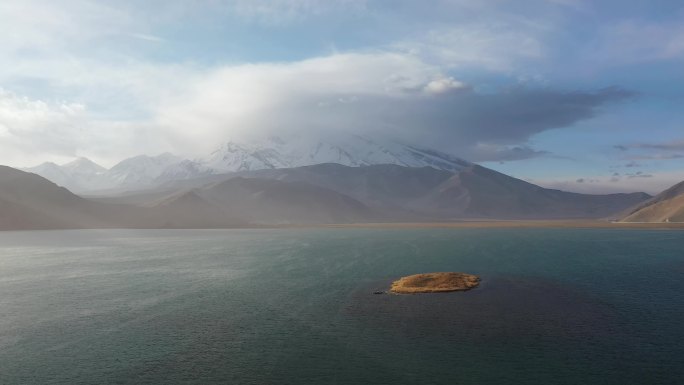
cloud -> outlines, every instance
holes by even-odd
[[[503,23],[471,23],[463,23],[457,27],[452,26],[433,29],[399,42],[393,43],[392,48],[402,52],[420,57],[424,60],[448,68],[473,68],[486,69],[492,71],[510,71],[521,62],[542,58],[544,50],[543,45],[538,39],[538,31],[532,30],[527,25],[523,28]]]
[[[641,171],[640,171],[633,173],[629,174],[625,174],[626,177],[631,179],[632,178],[652,178],[653,176],[652,174],[648,174]]]
[[[471,148],[464,151],[468,153],[461,155],[475,161],[496,161],[502,163],[513,161],[528,159],[552,155],[547,151],[537,150],[526,145],[514,146],[499,145],[482,143],[478,143]]]
[[[73,153],[78,145],[75,140],[78,136],[78,132],[85,129],[85,108],[82,104],[60,102],[54,103],[28,99],[0,89],[0,135],[2,139],[3,153],[31,153],[42,152],[68,154]]]
[[[87,156],[102,163],[110,165],[125,156],[132,156],[151,150],[159,152],[169,149],[157,128],[141,123],[103,121],[91,116],[83,104],[58,101],[47,101],[32,99],[0,89],[0,151],[3,163],[18,166],[31,166],[46,160],[59,161],[66,161],[78,156]]]
[[[653,155],[643,155],[633,156],[630,158],[637,160],[665,160],[680,159],[684,158],[684,154],[655,154]]]
[[[629,164],[637,165],[635,161],[640,160],[671,160],[684,158],[684,154],[680,153],[684,151],[684,140],[671,140],[673,141],[661,142],[648,142],[624,144],[612,146],[622,152],[631,152],[623,158],[631,160],[626,167],[630,167]]]
[[[616,193],[642,191],[654,195],[659,193],[677,183],[681,182],[682,178],[681,172],[663,172],[643,173],[637,174],[628,174],[621,176],[610,175],[606,176],[593,176],[589,177],[585,176],[571,176],[545,179],[530,179],[529,181],[544,187],[583,193],[594,194]]]
[[[684,59],[684,18],[680,16],[668,21],[656,21],[633,19],[628,19],[606,24],[600,28],[596,35],[595,41],[590,46],[593,52],[592,59],[599,63],[620,63],[620,65],[667,60],[679,60]]]
[[[229,66],[208,73],[189,88],[190,92],[168,100],[156,110],[158,123],[173,130],[184,142],[212,143],[231,137],[289,132],[301,132],[322,134],[341,131],[361,134],[390,136],[450,151],[475,160],[512,160],[544,155],[543,151],[532,150],[526,143],[534,135],[548,130],[570,126],[580,121],[592,118],[611,102],[621,101],[634,96],[632,92],[613,87],[592,91],[566,91],[544,88],[511,87],[488,93],[482,93],[447,75],[439,68],[422,61],[414,56],[397,53],[376,52],[339,54],[289,63]]]
[[[684,140],[680,140],[678,141],[667,142],[661,143],[640,143],[628,145],[629,148],[640,149],[650,149],[672,151],[684,151]]]
[[[160,37],[148,34],[140,33],[132,33],[128,35],[133,38],[151,42],[162,42],[166,41],[166,40]]]
[[[441,94],[449,92],[455,90],[462,89],[467,87],[464,83],[457,81],[451,77],[446,77],[444,78],[436,79],[429,82],[423,89],[426,93],[433,94]]]
[[[24,123],[12,122],[12,136],[18,148],[62,156],[100,148],[102,153],[159,152],[172,145],[171,151],[201,155],[227,138],[283,132],[332,133],[341,131],[392,137],[439,148],[475,161],[511,161],[550,155],[530,145],[530,138],[549,130],[566,128],[600,114],[611,103],[634,97],[634,93],[618,88],[576,91],[559,88],[527,86],[501,87],[480,79],[471,84],[459,75],[475,69],[511,78],[541,78],[535,66],[550,62],[551,38],[563,29],[557,23],[558,1],[538,1],[512,7],[510,2],[437,1],[430,8],[412,1],[392,2],[401,12],[385,9],[382,4],[349,0],[212,1],[201,7],[173,1],[164,10],[125,3],[72,0],[58,3],[42,0],[0,3],[0,22],[10,33],[0,34],[0,85],[15,92],[11,98],[44,104],[56,123],[51,127],[31,108],[14,103],[9,109],[34,111]],[[191,21],[226,22],[225,15],[257,29],[275,30],[304,21],[318,23],[338,16],[362,13],[370,20],[356,38],[365,39],[372,35],[375,48],[359,47],[354,51],[289,62],[230,65],[221,60],[197,64],[192,58],[163,62],[148,50],[173,46],[173,38],[163,22],[175,26],[189,12]],[[81,106],[82,110],[70,116],[60,106]],[[42,135],[46,136],[40,150],[28,144]],[[581,6],[574,1],[561,0],[561,8]],[[215,11],[221,18],[205,18]],[[11,135],[5,126],[0,135]],[[203,29],[191,24],[193,32]]]
[[[125,8],[122,3],[111,3],[83,0],[68,0],[60,3],[44,0],[28,0],[19,2],[0,2],[0,24],[9,32],[0,34],[0,87],[37,99],[71,100],[87,106],[89,113],[110,117],[114,120],[136,118],[149,112],[149,108],[168,93],[176,93],[198,69],[192,62],[168,63],[145,60],[139,53],[148,51],[152,42],[160,43],[162,38],[150,32],[153,24],[150,20]]]
[[[365,10],[367,6],[367,0],[235,0],[219,2],[220,6],[229,12],[237,14],[240,19],[259,23],[267,25],[281,25],[288,24],[308,18],[313,17],[317,17],[327,14],[343,12],[359,12]]]

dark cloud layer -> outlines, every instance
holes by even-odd
[[[628,164],[636,164],[636,161],[672,160],[677,159],[684,159],[684,140],[676,140],[678,141],[660,142],[661,143],[653,142],[623,144],[612,146],[616,149],[626,154],[623,158],[632,161]]]
[[[361,132],[390,132],[414,142],[419,142],[461,155],[475,161],[500,161],[525,159],[549,154],[545,151],[532,148],[528,143],[531,137],[544,131],[572,126],[576,123],[596,116],[605,105],[634,97],[635,93],[616,87],[607,88],[596,91],[581,91],[569,92],[551,89],[534,89],[516,87],[493,93],[481,93],[469,88],[459,89],[437,95],[411,94],[400,97],[368,96],[358,96],[355,103],[338,104],[336,110],[346,116],[354,116],[358,119],[350,124]],[[326,109],[327,116],[320,119],[328,119],[337,115]]]
[[[655,143],[651,142],[637,143],[614,145],[616,146],[613,147],[621,151],[627,151],[631,149],[653,150],[672,151],[684,151],[684,140],[677,140],[679,141],[674,141]]]
[[[594,92],[566,92],[549,89],[537,90],[516,88],[495,94],[482,94],[474,92],[452,95],[432,104],[426,109],[428,121],[432,120],[432,125],[447,134],[470,141],[503,144],[517,143],[527,140],[531,136],[550,129],[566,127],[580,121],[595,117],[599,108],[609,102],[621,100],[634,96],[631,92],[617,88],[608,88]]]

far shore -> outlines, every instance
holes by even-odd
[[[591,228],[614,229],[684,229],[684,222],[655,223],[637,222],[617,222],[594,220],[465,220],[454,222],[415,222],[393,223],[368,223],[346,224],[335,224],[316,226],[317,227],[350,228]]]
[[[464,220],[451,222],[397,222],[375,223],[327,224],[308,224],[250,225],[231,227],[190,227],[186,228],[178,227],[169,228],[165,227],[158,228],[148,227],[108,227],[37,229],[0,229],[0,232],[15,231],[40,231],[63,230],[182,230],[199,230],[260,229],[283,229],[338,228],[396,229],[427,228],[544,228],[609,229],[640,229],[663,230],[671,229],[675,230],[684,229],[684,222],[653,223],[641,222],[615,222],[596,220]]]

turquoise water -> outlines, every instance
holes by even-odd
[[[143,230],[0,232],[0,384],[79,383],[389,384],[684,384],[684,232],[589,229],[282,229],[274,230]],[[483,277],[482,287],[469,292],[426,295],[372,295],[399,276],[428,271],[466,271]]]

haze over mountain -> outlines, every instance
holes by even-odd
[[[340,134],[323,138],[295,136],[281,137],[273,136],[237,142],[233,141],[225,143],[204,158],[190,160],[166,153],[154,157],[142,155],[126,159],[107,170],[82,157],[75,162],[91,167],[80,167],[77,173],[73,166],[73,162],[60,166],[53,163],[46,163],[24,170],[38,174],[58,184],[77,192],[91,192],[116,189],[120,191],[147,188],[168,181],[194,178],[207,175],[241,171],[298,167],[323,163],[336,163],[351,166],[361,166],[379,164],[393,164],[411,167],[428,166],[443,170],[454,171],[467,167],[470,163],[452,155],[437,151],[387,140],[371,139],[355,135]]]
[[[319,187],[305,184],[266,180],[236,178],[190,191],[180,192],[148,207],[98,202],[80,197],[38,175],[0,165],[0,230],[96,228],[219,228],[255,225],[344,223],[369,221],[379,217],[360,202],[338,193]]]
[[[165,153],[157,156],[141,155],[123,160],[109,170],[85,158],[79,158],[71,162],[61,165],[50,162],[43,163],[37,166],[23,169],[23,170],[40,175],[57,184],[76,192],[82,192],[115,189],[131,189],[149,186],[170,166],[182,161],[183,159],[169,153]]]
[[[366,222],[370,220],[377,220],[382,218],[362,203],[350,197],[331,190],[301,182],[292,182],[269,179],[235,177],[224,181],[189,191],[184,191],[167,199],[154,207],[195,215],[199,212],[204,212],[208,218],[218,221],[217,214],[241,219],[246,223],[255,225],[264,224],[305,224]]]
[[[432,167],[413,168],[394,165],[372,165],[360,167],[352,167],[336,164],[321,164],[284,169],[266,169],[201,178],[162,186],[161,192],[198,186],[218,178],[253,178],[302,183],[318,186],[349,196],[380,212],[390,220],[442,219],[550,219],[573,218],[605,218],[650,198],[648,194],[640,193],[597,195],[572,193],[543,188],[480,166],[472,164],[457,171],[440,170]],[[152,198],[148,194],[145,199]]]
[[[57,184],[68,188],[75,191],[86,191],[97,187],[107,170],[103,167],[86,158],[81,157],[62,165],[58,165],[52,162],[46,162],[34,167],[23,169],[25,170],[40,175]]]
[[[111,226],[134,227],[221,227],[268,224],[307,224],[382,221],[444,221],[466,219],[543,219],[604,218],[613,216],[651,197],[643,193],[599,195],[588,195],[543,188],[441,152],[400,143],[341,134],[323,139],[292,136],[285,139],[273,136],[246,142],[227,142],[204,158],[189,160],[167,153],[155,156],[142,155],[123,160],[108,170],[83,157],[61,166],[49,162],[28,170],[70,189],[100,197],[97,201],[83,199],[40,178],[44,197],[52,199],[33,201],[30,194],[18,199],[7,199],[7,211],[13,213],[7,223],[14,223],[24,210],[31,219],[37,214],[26,210],[37,210],[46,219],[35,218],[35,227],[94,227]],[[37,175],[26,174],[21,179],[15,170],[16,181],[37,181]],[[78,205],[63,205],[65,194]]]
[[[73,228],[127,227],[133,225],[136,217],[136,212],[135,208],[123,205],[110,205],[97,203],[84,199],[57,185],[35,174],[25,172],[4,166],[0,166],[0,229],[5,230]]]
[[[445,221],[463,219],[528,219],[603,218],[625,210],[651,197],[643,193],[600,195],[588,195],[545,189],[477,165],[464,163],[461,169],[454,171],[441,170],[433,167],[408,167],[392,164],[385,164],[354,167],[331,163],[291,168],[255,170],[213,175],[164,183],[162,186],[135,194],[96,200],[82,198],[37,175],[5,167],[0,172],[0,229],[89,228],[114,227],[176,228],[206,228],[263,225],[349,223],[391,221]]]
[[[572,193],[543,188],[474,164],[455,172],[428,167],[417,168],[383,164],[355,167],[329,163],[294,168],[266,169],[205,176],[197,178],[163,183],[158,188],[96,199],[103,202],[132,204],[144,206],[153,206],[189,191],[201,196],[197,191],[232,179],[269,180],[319,187],[351,198],[371,209],[376,221],[417,221],[473,219],[546,219],[601,218],[611,217],[651,197],[644,193],[596,195]]]
[[[633,208],[620,220],[624,222],[684,222],[684,181],[673,186],[652,198]]]

